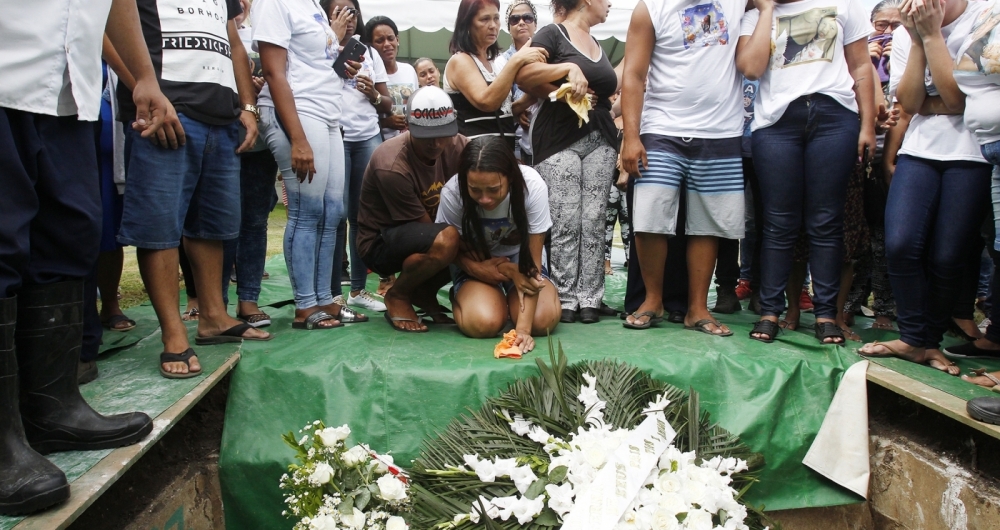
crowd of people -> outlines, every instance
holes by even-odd
[[[0,453],[0,513],[26,513],[57,503],[69,495],[65,476],[38,453],[114,447],[138,442],[153,429],[142,412],[102,417],[82,400],[77,386],[94,379],[102,329],[124,333],[136,327],[116,301],[124,246],[135,246],[140,273],[162,331],[161,375],[184,379],[202,373],[184,321],[197,320],[196,345],[271,340],[271,318],[260,305],[269,215],[280,199],[288,211],[282,246],[295,306],[292,329],[325,330],[371,320],[363,311],[380,313],[399,332],[428,332],[429,325],[452,324],[469,337],[494,337],[511,327],[523,353],[559,324],[592,323],[619,313],[604,303],[613,228],[620,221],[629,281],[621,316],[626,329],[647,330],[668,321],[719,339],[734,334],[717,316],[747,309],[761,315],[747,338],[767,343],[799,325],[801,311],[815,312],[815,336],[823,345],[859,341],[853,322],[872,294],[876,328],[899,331],[900,339],[861,345],[864,357],[895,356],[959,376],[952,358],[1000,359],[1000,317],[979,331],[973,309],[999,310],[1000,219],[1000,1],[883,0],[868,14],[857,0],[718,0],[700,4],[639,0],[631,18],[624,61],[614,66],[591,30],[608,19],[609,0],[551,0],[554,22],[543,27],[531,0],[461,0],[445,67],[423,57],[411,65],[399,60],[399,27],[382,13],[365,21],[360,0],[228,0],[224,2],[105,0],[85,4],[45,0],[10,6],[0,22],[0,157],[5,162],[0,235],[0,428],[6,435]],[[977,385],[1000,388],[1000,372],[962,376]],[[986,421],[1000,422],[999,399],[984,408]],[[942,350],[948,329],[969,340]],[[181,314],[178,269],[186,281],[187,309]],[[451,309],[438,302],[438,291],[451,282]],[[376,293],[366,289],[370,271],[381,278]],[[513,38],[506,51],[497,44],[502,28]],[[232,314],[227,297],[231,280],[238,284]],[[707,307],[714,276],[717,303]]]

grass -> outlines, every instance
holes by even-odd
[[[143,284],[139,272],[135,248],[127,246],[124,250],[124,261],[120,287],[121,298],[120,302],[121,308],[125,309],[139,305],[149,300]],[[268,223],[268,232],[267,259],[282,252],[282,240],[287,216],[285,206],[279,202],[269,216]],[[183,289],[184,283],[178,270],[179,283]]]

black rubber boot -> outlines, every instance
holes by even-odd
[[[54,284],[22,287],[18,297],[17,350],[20,379],[20,409],[26,437],[33,448],[43,454],[54,451],[110,449],[136,443],[151,432],[153,425],[150,417],[140,411],[104,417],[92,409],[81,396],[77,382],[79,357],[82,340],[83,282],[62,282]]]
[[[0,515],[22,515],[41,510],[69,499],[70,490],[65,476],[61,470],[31,448],[25,437],[18,405],[18,383],[14,336],[17,302],[15,297],[0,299],[0,471]]]
[[[717,300],[712,312],[724,314],[731,314],[743,310],[734,287],[730,287],[716,286]]]

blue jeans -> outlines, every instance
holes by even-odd
[[[762,315],[779,316],[785,309],[784,293],[792,266],[793,249],[799,234],[799,229],[804,223],[810,246],[809,265],[813,280],[815,314],[817,318],[834,318],[843,262],[843,230],[847,183],[857,159],[856,151],[860,128],[858,115],[824,95],[815,94],[801,97],[791,103],[777,123],[752,133],[753,162],[759,183],[763,208],[763,231],[760,262]]]
[[[345,169],[346,174],[344,195],[347,199],[347,219],[338,226],[338,240],[333,261],[334,267],[332,292],[343,295],[340,283],[340,267],[346,247],[350,249],[350,263],[351,291],[356,292],[365,289],[368,270],[357,249],[358,214],[362,181],[369,161],[376,148],[382,143],[381,135],[377,134],[368,140],[354,142],[344,141]]]
[[[889,278],[897,303],[897,319],[902,341],[914,347],[938,348],[961,285],[962,275],[969,248],[978,234],[987,207],[983,198],[989,193],[991,168],[988,164],[965,161],[937,161],[901,155],[888,194],[886,209],[886,249]]]
[[[994,165],[992,177],[992,197],[995,231],[994,250],[1000,250],[1000,141],[987,144],[981,146],[981,151],[985,159],[990,163]]]
[[[331,282],[338,227],[344,215],[344,147],[339,125],[300,114],[299,119],[313,153],[316,173],[311,180],[299,181],[291,167],[291,146],[288,138],[277,122],[275,108],[261,107],[261,124],[265,138],[282,174],[288,201],[288,220],[284,236],[284,254],[297,310],[333,303]]]
[[[230,272],[235,262],[237,278],[237,293],[239,301],[257,302],[260,294],[260,289],[267,249],[267,219],[278,200],[274,185],[277,172],[277,163],[269,150],[241,153],[240,190],[242,216],[239,238],[224,242],[223,285],[223,296],[227,303],[230,278]]]
[[[178,248],[182,236],[199,239],[224,241],[238,237],[240,226],[239,179],[240,165],[236,150],[239,145],[237,123],[221,126],[207,124],[178,114],[188,141],[176,150],[157,146],[151,140],[143,138],[129,127],[125,128],[126,171],[128,175],[121,226],[117,239],[119,244],[157,250]]]

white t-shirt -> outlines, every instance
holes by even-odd
[[[747,2],[740,0],[698,0],[705,3],[694,3],[689,0],[642,0],[648,8],[655,35],[655,42],[650,64],[642,114],[640,132],[677,137],[716,138],[741,137],[743,127],[742,84],[735,63],[737,33]]]
[[[974,136],[967,128],[962,115],[935,115],[927,116],[918,114],[913,116],[898,153],[927,159],[943,161],[963,160],[967,161],[984,162],[979,146]],[[951,57],[955,58],[961,45],[970,33],[974,21],[986,4],[978,1],[970,1],[964,13],[951,23],[941,28]],[[912,41],[906,28],[900,27],[893,34],[893,44],[890,62],[890,91],[894,97],[905,70]],[[929,96],[937,96],[938,92],[927,69],[924,76],[926,91]]]
[[[979,13],[974,23],[970,34],[959,48],[954,75],[959,86],[967,95],[964,118],[965,124],[981,145],[1000,141],[1000,1],[995,0]]]
[[[331,28],[326,14],[315,0],[255,0],[251,9],[252,35],[255,42],[266,42],[287,49],[286,77],[292,90],[298,113],[334,125],[341,119],[342,88],[344,83],[331,67],[339,53],[339,42]],[[275,107],[266,84],[258,98],[258,106]]]
[[[509,257],[519,254],[522,235],[517,233],[510,206],[510,194],[493,211],[486,211],[478,206],[485,238],[489,243],[490,254],[494,257]],[[529,166],[520,165],[527,189],[525,198],[529,235],[542,234],[548,231],[552,225],[548,200],[548,189],[538,172]],[[449,179],[441,191],[440,204],[435,222],[449,224],[456,227],[461,234],[463,229],[462,224],[463,207],[457,176]]]
[[[392,74],[388,74],[387,86],[389,93],[393,100],[392,113],[398,115],[404,115],[406,105],[410,96],[419,86],[419,81],[415,70],[411,65],[397,61],[397,71]],[[400,131],[394,129],[382,128],[383,140],[387,140],[400,134]]]
[[[853,88],[854,82],[848,68],[844,53],[844,46],[868,37],[873,31],[868,14],[858,0],[804,0],[792,3],[775,3],[771,42],[771,63],[761,79],[754,110],[753,130],[771,126],[779,120],[790,103],[802,96],[812,94],[823,94],[832,98],[846,108],[856,113],[858,109]],[[746,13],[741,23],[741,36],[751,36],[761,13],[755,9]],[[895,42],[892,49],[895,55],[896,47]]]
[[[378,111],[363,93],[357,90],[357,79],[348,79],[344,80],[343,94],[344,104],[341,124],[344,130],[344,141],[358,142],[367,140],[379,134]],[[389,80],[381,56],[367,45],[359,74],[368,76],[375,83],[384,83]]]

